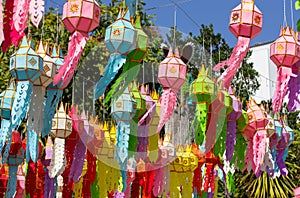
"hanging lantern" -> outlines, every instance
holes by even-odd
[[[52,81],[52,83],[47,87],[46,94],[46,99],[44,109],[44,124],[42,132],[42,137],[44,137],[49,134],[50,131],[52,126],[52,119],[53,119],[56,112],[57,107],[61,99],[63,92],[62,86],[58,85],[54,86]],[[63,65],[63,61],[62,50],[60,47],[56,47],[56,45],[54,45],[51,57],[55,65],[56,65],[55,72]]]
[[[1,100],[0,106],[0,117],[3,119],[7,119],[8,121],[11,117],[11,113],[13,105],[13,103],[16,91],[15,83],[12,79],[9,85],[6,90],[1,93],[1,97],[0,102]]]
[[[120,164],[124,163],[128,156],[128,143],[130,131],[130,120],[135,116],[136,110],[136,103],[132,98],[130,95],[128,88],[125,91],[113,105],[112,108],[112,115],[115,120],[116,120],[118,124],[117,129],[117,153],[118,157],[120,160]]]
[[[166,58],[160,63],[158,71],[158,81],[162,86],[164,90],[160,100],[161,100],[161,110],[160,121],[156,133],[159,133],[164,125],[170,118],[175,108],[177,99],[177,93],[181,87],[185,83],[186,77],[186,73],[187,69],[186,65],[180,58],[179,52],[177,47],[174,54],[172,48],[170,48],[169,52]]]
[[[62,102],[59,108],[52,121],[52,128],[50,134],[55,137],[54,142],[54,146],[51,163],[50,162],[49,174],[50,178],[53,178],[60,175],[64,170],[65,166],[65,138],[67,138],[72,132],[72,120],[65,112]]]
[[[111,87],[110,91],[108,93],[105,98],[105,102],[107,102],[110,98],[113,93],[113,95],[114,100],[115,100],[120,96],[129,85],[138,75],[140,71],[140,65],[143,60],[145,57],[148,51],[148,36],[143,30],[141,24],[141,16],[137,15],[134,20],[133,18],[132,20],[132,24],[136,31],[137,36],[136,37],[136,48],[133,50],[127,55],[126,62],[122,69],[122,73]]]
[[[77,68],[77,66],[84,48],[87,40],[88,40],[88,33],[95,29],[99,25],[100,19],[100,8],[95,0],[68,0],[68,2],[64,4],[63,11],[62,21],[71,34],[68,49],[68,53],[64,59],[64,63],[59,69],[54,79],[54,85],[61,83],[62,88],[67,87],[71,80]]]
[[[193,126],[197,128],[195,135],[196,144],[201,145],[205,139],[205,135],[207,127],[207,122],[208,110],[209,104],[210,104],[216,100],[218,92],[217,90],[217,86],[208,76],[208,74],[203,65],[199,71],[198,78],[192,83],[190,92],[191,90],[192,99],[197,102],[196,107],[196,114],[195,118],[197,121],[197,126]]]
[[[112,82],[119,71],[126,61],[126,56],[136,48],[136,38],[137,34],[135,29],[132,25],[130,19],[130,14],[128,10],[122,11],[122,9],[119,13],[118,19],[112,24],[106,28],[106,33],[104,42],[105,42],[107,48],[111,54],[104,72],[95,87],[94,94],[94,99],[97,99],[103,95],[108,85]]]
[[[281,27],[280,34],[279,38],[270,46],[270,58],[276,65],[278,69],[277,73],[278,73],[276,89],[274,93],[272,107],[275,112],[279,112],[282,106],[283,99],[286,95],[288,87],[288,82],[291,76],[296,77],[292,72],[292,65],[296,63],[300,58],[300,47],[293,29],[288,26],[284,28]]]
[[[233,78],[241,64],[249,49],[250,45],[250,41],[261,32],[262,28],[262,22],[263,16],[259,9],[255,5],[253,0],[242,0],[241,4],[232,10],[230,16],[230,23],[229,28],[233,35],[239,39],[229,59],[221,62],[214,67],[214,71],[219,70],[225,66],[229,66],[228,67],[218,80],[223,81],[223,86],[228,89]]]

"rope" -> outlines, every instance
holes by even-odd
[[[292,28],[294,31],[294,20],[293,9],[293,5],[292,0],[290,0],[290,4],[291,14]]]
[[[284,24],[283,25],[284,27],[287,26],[287,22],[286,13],[286,0],[283,0],[283,4],[284,8],[283,7],[284,11],[284,15],[283,18],[284,16],[283,22]]]

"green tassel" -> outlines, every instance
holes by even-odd
[[[198,103],[196,107],[196,114],[198,125],[195,137],[196,142],[198,145],[202,145],[203,141],[204,141],[206,136],[207,118],[208,107],[206,103]]]
[[[137,122],[138,124],[138,119],[133,119],[130,123],[130,131],[128,147],[128,159],[132,157],[135,157],[137,144],[138,144],[138,139],[137,134],[138,126]]]
[[[246,141],[242,134],[237,134],[236,136],[236,140],[235,149],[233,157],[233,162],[237,161],[236,162],[238,163],[236,163],[240,170],[244,170],[243,169],[245,165],[245,161],[244,160],[246,152],[245,154],[247,147]]]
[[[222,131],[218,139],[217,140],[213,149],[214,155],[217,156],[222,157],[226,149],[225,145],[226,141],[227,129],[227,119],[224,119],[224,123],[222,129]]]

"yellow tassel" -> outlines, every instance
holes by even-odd
[[[218,196],[218,187],[219,179],[221,178],[217,177],[215,179],[215,187],[214,194],[214,198],[217,198]]]
[[[82,174],[80,179],[78,183],[74,184],[74,197],[77,198],[81,198],[82,196],[82,188],[84,175],[86,174],[87,170],[87,160],[85,160],[84,163]]]

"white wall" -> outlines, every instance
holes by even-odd
[[[249,49],[252,51],[252,54],[248,61],[253,63],[254,69],[259,72],[259,77],[260,87],[256,92],[256,94],[252,97],[257,101],[255,102],[259,103],[263,100],[268,100],[272,98],[276,87],[277,73],[277,68],[275,64],[271,61],[270,56],[270,46],[272,42],[269,43],[253,46]]]

